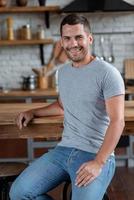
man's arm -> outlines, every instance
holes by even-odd
[[[47,106],[40,108],[29,110],[33,113],[34,117],[51,116],[58,115],[63,115],[64,113],[63,107],[61,101],[59,97],[58,100],[55,102]]]
[[[96,157],[95,160],[87,162],[82,165],[77,172],[76,183],[79,187],[81,186],[85,186],[95,179],[101,172],[101,170],[106,161],[110,155],[114,150],[118,142],[123,130],[124,126],[124,95],[119,95],[121,96],[116,96],[106,100],[106,108],[108,115],[110,119],[110,123],[105,136],[104,141],[99,151],[98,152]]]
[[[21,130],[23,126],[27,126],[28,123],[35,117],[51,116],[62,115],[64,115],[64,112],[62,104],[60,98],[57,98],[59,99],[55,102],[47,106],[40,108],[33,109],[23,112],[22,112],[17,116],[16,121],[17,125]]]
[[[118,142],[123,130],[125,122],[124,121],[124,95],[120,95],[120,96],[113,97],[107,100],[106,101],[106,109],[110,119],[110,123],[108,129],[107,129],[103,144],[98,153],[96,157],[96,159],[98,163],[103,165],[106,161],[109,156],[114,150]]]

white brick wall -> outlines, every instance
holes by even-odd
[[[125,58],[134,58],[134,13],[84,13],[84,14],[90,21],[95,40],[95,53],[99,56],[101,56],[101,49],[99,44],[100,42],[100,37],[103,36],[104,38],[105,50],[105,54],[106,58],[110,54],[109,47],[109,40],[111,39],[113,43],[113,51],[115,58],[114,65],[123,73],[123,62]],[[5,86],[13,88],[20,88],[22,79],[21,76],[28,75],[32,73],[32,68],[41,66],[38,46],[23,46],[1,47],[0,45],[0,86]],[[15,30],[21,26],[25,24],[30,23],[33,33],[36,32],[36,28],[38,24],[44,24],[44,18],[43,14],[29,14],[23,13],[25,14],[12,14],[14,21],[14,28]],[[50,21],[51,25],[49,30],[46,30],[46,37],[53,37],[56,41],[59,37],[59,25],[61,20],[64,15],[55,14],[51,14]],[[11,14],[0,14],[0,29],[4,37],[6,32],[5,19]],[[46,60],[48,60],[51,53],[52,45],[44,46],[44,52]],[[29,0],[27,5],[38,5],[38,0]],[[51,1],[47,0],[47,5],[51,4],[57,4],[58,6],[59,0]],[[62,0],[62,5],[68,1]],[[15,0],[10,4],[15,5]]]

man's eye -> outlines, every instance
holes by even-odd
[[[68,37],[64,37],[64,40],[68,41],[70,38]]]
[[[82,36],[76,36],[76,40],[79,40],[83,38]]]

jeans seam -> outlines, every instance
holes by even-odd
[[[72,150],[67,160],[67,167],[69,167],[69,166],[72,161],[74,157],[75,155],[76,157],[76,153],[77,154],[79,150],[75,149],[72,149]]]

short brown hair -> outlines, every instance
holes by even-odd
[[[90,33],[91,31],[90,25],[89,22],[86,17],[82,16],[83,15],[74,14],[70,14],[66,16],[65,16],[62,21],[60,27],[60,33],[62,36],[62,28],[65,24],[74,25],[79,24],[83,24],[85,30]]]

